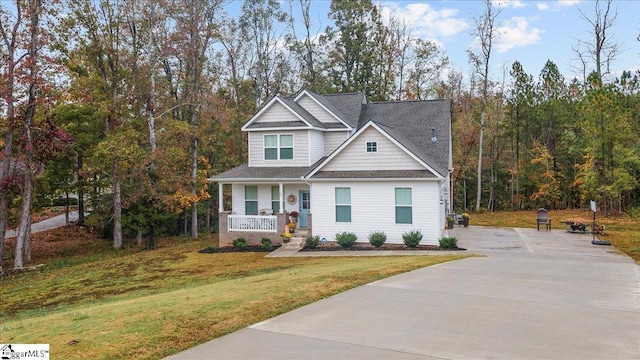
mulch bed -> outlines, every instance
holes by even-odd
[[[214,249],[210,248],[204,248],[198,251],[200,253],[220,253],[241,252],[270,252],[278,249],[281,245],[273,245],[272,250],[268,251],[264,250],[261,246],[257,245],[251,245],[245,250],[241,250],[236,248],[232,246],[219,247]]]
[[[462,251],[467,249],[457,247],[453,249],[445,249],[435,245],[419,245],[413,249],[403,244],[383,244],[379,249],[369,244],[364,244],[356,243],[353,247],[346,249],[334,242],[328,242],[326,243],[321,243],[315,249],[305,248],[299,251],[388,251],[393,250],[426,251]]]

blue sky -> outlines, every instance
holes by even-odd
[[[580,75],[572,66],[580,66],[572,49],[578,44],[578,39],[585,41],[592,41],[593,36],[590,32],[590,25],[581,18],[579,8],[587,15],[592,15],[594,10],[594,1],[560,1],[494,0],[494,4],[501,12],[497,20],[497,25],[500,35],[495,42],[491,61],[492,79],[501,81],[503,66],[509,68],[514,61],[521,61],[525,71],[537,78],[547,60],[554,61],[567,80]],[[475,0],[436,1],[396,0],[376,2],[384,8],[384,13],[404,19],[413,26],[413,35],[437,43],[445,50],[451,61],[454,68],[467,76],[470,72],[466,51],[474,42],[469,29],[474,26],[473,17],[481,15],[484,11],[484,2]],[[640,70],[640,43],[636,38],[640,32],[640,0],[622,0],[613,2],[618,11],[617,20],[609,35],[619,43],[622,51],[613,64],[611,72],[617,75],[623,70]],[[330,0],[313,1],[314,26],[321,33],[329,23],[327,16]],[[283,1],[283,8],[288,10],[288,4]]]
[[[500,35],[495,42],[491,61],[494,78],[502,74],[501,68],[506,65],[508,69],[514,61],[521,61],[525,71],[537,77],[548,59],[556,63],[567,80],[580,74],[571,66],[580,66],[572,47],[578,46],[578,39],[585,41],[592,41],[593,36],[590,32],[590,24],[581,18],[580,10],[587,15],[592,15],[594,10],[594,1],[494,1],[494,6],[501,11],[496,24]],[[474,40],[470,34],[470,28],[474,26],[473,17],[483,13],[485,4],[481,1],[395,1],[381,3],[388,11],[413,23],[415,35],[434,41],[445,49],[456,69],[465,72],[469,71],[466,49],[473,45]],[[625,0],[612,3],[618,11],[616,23],[608,35],[620,44],[622,51],[613,64],[611,72],[618,75],[622,70],[640,70],[640,43],[636,38],[640,33],[640,1]]]

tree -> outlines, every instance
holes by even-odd
[[[485,0],[485,12],[480,16],[474,17],[475,26],[472,30],[472,33],[480,43],[480,54],[478,55],[469,51],[469,57],[476,70],[480,74],[482,88],[481,92],[482,102],[482,108],[480,122],[478,152],[477,181],[476,211],[480,211],[482,194],[482,168],[484,127],[487,110],[488,93],[489,73],[492,45],[493,41],[496,36],[495,21],[500,13],[500,11],[495,10],[491,0]]]
[[[288,15],[281,10],[279,1],[272,0],[244,0],[239,23],[243,29],[243,33],[248,36],[248,41],[253,45],[248,48],[251,58],[250,76],[253,83],[256,110],[268,99],[279,92],[286,76],[288,63],[286,56],[282,49],[281,42],[286,39],[278,28],[279,23],[283,24],[287,22]]]
[[[510,137],[512,150],[511,183],[511,198],[512,210],[519,209],[523,207],[520,185],[521,174],[520,167],[522,162],[521,155],[522,145],[526,145],[523,140],[524,132],[530,128],[530,121],[534,118],[533,111],[536,101],[533,80],[532,76],[526,73],[520,63],[516,61],[513,64],[510,74],[513,80],[510,92],[510,96],[507,102],[507,121],[508,131],[505,133]]]
[[[329,18],[334,21],[335,28],[326,28],[327,35],[324,40],[324,45],[329,57],[327,67],[327,71],[335,90],[341,92],[364,92],[368,99],[373,101],[386,100],[396,91],[392,88],[395,81],[395,76],[393,72],[395,50],[391,33],[388,27],[382,23],[380,9],[368,0],[362,1],[332,0],[330,8]]]
[[[621,50],[618,44],[608,31],[615,25],[618,13],[616,9],[612,9],[613,0],[597,0],[593,2],[593,17],[591,17],[578,7],[582,19],[589,23],[592,28],[593,42],[580,40],[577,47],[574,51],[582,63],[584,69],[586,70],[587,61],[584,56],[589,56],[593,63],[595,72],[601,77],[605,74],[610,72],[610,68],[611,64],[619,54]],[[603,73],[603,65],[606,71]],[[587,72],[583,70],[583,74]]]

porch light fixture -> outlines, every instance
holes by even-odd
[[[435,132],[435,128],[432,128],[431,131],[431,141],[432,143],[437,142],[437,138]]]

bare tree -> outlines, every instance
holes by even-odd
[[[495,26],[495,22],[501,11],[493,9],[493,4],[491,0],[485,0],[485,12],[480,16],[474,17],[475,26],[472,30],[472,35],[474,35],[480,43],[480,54],[475,54],[469,51],[469,57],[481,79],[482,99],[482,108],[480,121],[477,176],[477,186],[476,211],[480,210],[482,193],[482,168],[484,127],[487,109],[488,91],[490,60],[493,40],[497,37]]]
[[[617,8],[612,8],[612,4],[613,0],[597,0],[593,2],[593,12],[592,17],[585,13],[582,9],[578,8],[582,18],[590,24],[591,28],[592,41],[588,41],[578,40],[578,47],[573,50],[584,64],[583,60],[587,55],[594,63],[596,73],[601,77],[610,72],[611,64],[620,53],[621,49],[614,37],[609,35],[608,32],[615,24],[618,14]]]

